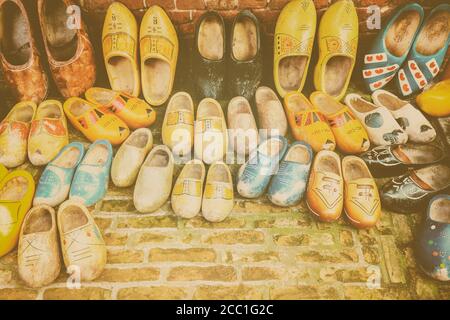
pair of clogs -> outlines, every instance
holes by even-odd
[[[364,57],[363,77],[369,90],[374,91],[382,88],[394,78],[399,92],[404,96],[408,96],[421,90],[437,76],[443,63],[450,41],[450,4],[440,4],[432,10],[426,19],[424,19],[424,10],[418,3],[412,3],[399,8],[375,40],[372,47]]]
[[[106,140],[99,140],[90,145],[89,149],[85,152],[83,144],[76,142],[70,144],[63,148],[59,154],[48,164],[40,177],[35,197],[33,202],[35,206],[42,205],[47,205],[54,208],[64,201],[69,196],[70,200],[75,200],[87,206],[92,206],[103,198],[107,191],[113,152],[111,144]]]
[[[169,17],[161,7],[155,5],[148,8],[141,22],[140,29],[132,12],[123,4],[119,2],[113,2],[109,7],[106,14],[103,27],[102,42],[104,60],[110,84],[112,89],[135,97],[139,96],[142,83],[142,89],[145,100],[152,106],[159,106],[165,103],[171,93],[174,82],[179,49],[179,44],[176,31]],[[140,56],[140,68],[138,64],[138,56]],[[138,43],[140,52],[138,55]]]
[[[342,161],[342,165],[339,155],[332,151],[324,150],[318,153],[314,161],[312,168],[307,191],[306,200],[308,207],[313,214],[318,217],[321,221],[330,222],[337,220],[341,216],[343,208],[350,222],[357,228],[368,228],[374,226],[380,218],[381,214],[381,204],[377,186],[366,164],[359,158],[355,156],[347,156]]]
[[[37,0],[37,12],[46,55],[54,82],[60,93],[66,98],[73,96],[79,96],[94,84],[96,77],[96,71],[94,51],[79,11],[74,11],[75,1],[69,0]],[[7,82],[15,94],[17,99],[21,101],[29,100],[39,103],[47,97],[50,87],[48,78],[44,70],[43,61],[33,36],[31,23],[24,5],[21,0],[0,0],[0,21],[2,33],[2,47],[0,51],[0,66]]]
[[[194,77],[195,92],[201,97],[207,97],[217,99],[225,98],[226,91],[231,97],[242,96],[248,99],[252,98],[262,79],[263,69],[261,47],[261,39],[259,22],[255,15],[249,10],[243,10],[237,14],[230,27],[229,38],[227,36],[227,28],[223,19],[217,11],[208,11],[199,18],[196,24],[195,39],[192,66],[192,73]]]
[[[327,93],[337,100],[341,100],[345,94],[354,68],[358,43],[359,26],[356,9],[352,0],[340,0],[330,6],[321,18],[318,32],[319,52],[319,58],[314,73],[314,82],[316,90]],[[285,97],[288,92],[301,92],[305,83],[310,62],[316,31],[317,14],[313,0],[292,0],[284,7],[278,19],[275,30],[274,45],[274,81],[278,92],[281,97]]]
[[[292,92],[287,94],[284,99],[284,107],[290,126],[293,135],[296,140],[305,141],[310,144],[315,152],[322,150],[329,150],[333,151],[337,145],[342,152],[350,154],[357,154],[368,150],[370,143],[367,133],[361,123],[352,113],[348,108],[337,101],[331,96],[325,93],[319,91],[312,93],[309,101],[303,94],[296,92]]]
[[[234,205],[234,198],[233,183],[231,173],[227,165],[222,162],[215,162],[210,166],[205,180],[205,175],[206,171],[203,162],[195,159],[188,162],[183,168],[176,182],[172,192],[171,200],[171,204],[174,211],[178,216],[188,219],[192,218],[198,215],[200,211],[205,219],[211,222],[220,222],[226,219],[232,210]]]
[[[286,138],[279,136],[275,136],[269,138],[261,143],[253,154],[245,164],[239,169],[237,189],[240,195],[246,198],[257,198],[263,195],[268,187],[268,199],[276,205],[285,207],[297,205],[303,197],[306,190],[306,186],[313,157],[313,152],[311,148],[307,143],[301,142],[295,142],[289,147]]]
[[[37,288],[50,284],[58,277],[61,267],[60,251],[62,251],[63,260],[68,272],[81,281],[92,281],[100,275],[106,263],[107,257],[105,243],[100,231],[93,218],[86,207],[74,201],[66,201],[59,207],[57,215],[52,207],[40,205],[33,208],[27,213],[21,229],[18,247],[18,270],[20,278],[30,287]]]
[[[20,229],[26,214],[32,205],[33,198],[35,190],[35,183],[31,174],[23,170],[17,170],[10,172],[4,166],[0,164],[0,258],[13,250],[17,243],[19,238]]]
[[[17,104],[13,107],[6,117],[0,124],[0,163],[9,168],[17,167],[26,161],[27,155],[31,163],[36,166],[41,166],[46,164],[52,160],[55,156],[68,142],[68,132],[66,120],[61,103],[56,100],[47,100],[37,105],[31,101],[24,101]]]

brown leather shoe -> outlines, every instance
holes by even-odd
[[[5,78],[16,97],[19,101],[30,100],[38,103],[46,98],[48,90],[48,81],[40,60],[40,57],[33,38],[29,19],[22,2],[18,0],[0,0],[0,29],[5,31],[1,40],[0,59],[0,64]]]
[[[75,16],[67,13],[67,8],[75,3],[70,0],[38,0],[38,13],[46,51],[53,78],[61,94],[67,98],[75,96],[79,96],[94,85],[96,77],[96,68],[93,47],[90,41],[84,25],[81,20],[78,22]],[[68,28],[73,23],[73,27]]]

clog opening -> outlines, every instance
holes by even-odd
[[[134,94],[135,82],[135,77],[134,77],[136,70],[134,70],[133,63],[129,57],[113,56],[108,59],[107,64],[107,68],[111,85],[111,87],[115,90],[123,92],[130,94]]]
[[[51,230],[53,222],[52,221],[52,216],[50,211],[46,208],[37,208],[39,209],[32,210],[27,218],[23,233],[25,235],[43,232],[47,232]]]
[[[418,145],[409,144],[398,146],[392,149],[392,153],[399,159],[404,163],[421,164],[426,164],[435,162],[440,160],[443,156],[443,150],[434,146],[430,145]]]
[[[305,75],[305,71],[309,58],[306,56],[292,56],[288,57],[285,57],[280,60],[278,68],[279,79],[278,79],[281,86],[286,92],[293,91],[297,91],[301,84],[302,80]]]
[[[326,114],[334,114],[342,109],[343,106],[333,98],[325,93],[319,92],[311,97],[311,100],[316,107]]]
[[[107,147],[103,144],[96,144],[95,146],[88,151],[84,159],[83,160],[83,164],[90,165],[105,165],[108,159],[109,151]]]
[[[2,34],[1,47],[6,60],[11,64],[16,66],[25,64],[30,60],[32,52],[31,43],[31,37],[28,23],[27,22],[27,18],[20,9],[17,4],[12,1],[4,1],[0,9],[1,28]]]
[[[148,158],[145,164],[148,167],[167,167],[169,163],[169,156],[166,151],[162,150],[157,150],[152,156]]]
[[[377,109],[377,107],[371,103],[359,97],[355,97],[350,100],[351,105],[357,112],[361,113],[365,113],[370,112],[376,109]]]
[[[72,17],[67,12],[67,7],[63,0],[45,0],[43,6],[43,33],[46,38],[49,50],[54,59],[58,61],[66,61],[71,59],[76,53],[78,45],[77,27],[69,28],[67,26],[68,22],[72,21]]]
[[[287,100],[287,107],[293,111],[295,113],[301,112],[304,111],[309,110],[311,109],[311,105],[307,99],[303,96],[299,94],[296,94],[289,96]]]
[[[213,167],[208,174],[208,181],[227,183],[231,182],[230,181],[228,171],[226,165],[222,164],[218,164]]]
[[[111,90],[104,89],[100,88],[91,90],[90,94],[93,100],[99,104],[103,105],[107,105],[111,103],[116,97],[117,93]]]
[[[148,143],[149,139],[149,135],[143,132],[139,132],[131,135],[129,139],[127,140],[126,144],[140,149],[145,148],[145,147]]]
[[[36,119],[42,119],[46,118],[55,119],[59,119],[62,117],[62,113],[60,108],[58,104],[54,103],[49,103],[37,109]]]
[[[445,46],[448,38],[450,34],[450,12],[446,11],[437,11],[430,17],[428,19],[425,25],[422,29],[417,38],[416,51],[421,54],[427,56],[436,54],[440,50]]]
[[[225,43],[224,45],[224,32],[222,23],[219,17],[215,16],[209,16],[204,19],[199,26],[198,39],[197,43],[199,52],[202,57],[209,60],[221,60],[223,59]]]
[[[432,203],[430,207],[430,218],[434,221],[441,223],[450,224],[450,199],[446,198],[439,198],[432,202]]]
[[[11,120],[13,121],[24,122],[28,122],[32,121],[34,114],[34,108],[30,105],[23,105],[21,106],[16,108],[13,112],[11,116]]]
[[[353,60],[352,58],[344,56],[335,56],[330,58],[327,62],[325,67],[324,78],[324,88],[325,92],[332,96],[339,96],[344,88],[352,70]]]
[[[83,115],[83,114],[91,109],[91,106],[85,101],[81,99],[75,99],[72,104],[69,105],[69,111],[76,117]]]
[[[155,58],[151,58],[146,60],[144,64],[144,69],[142,75],[143,77],[142,82],[147,85],[143,85],[143,90],[145,90],[146,96],[152,100],[150,101],[160,101],[166,98],[170,93],[171,70],[168,62],[160,59]]]
[[[325,172],[332,173],[337,175],[341,174],[340,170],[339,161],[337,158],[327,154],[328,155],[321,155],[317,161],[316,170],[321,172]]]
[[[220,106],[219,106],[214,102],[209,100],[205,100],[199,105],[198,112],[198,117],[221,117],[222,115],[221,111],[219,110]]]
[[[53,162],[54,165],[59,167],[66,168],[74,168],[77,163],[80,156],[80,151],[78,148],[74,147],[69,147],[64,150]]]
[[[193,107],[191,101],[188,96],[187,96],[183,94],[181,95],[177,95],[172,99],[170,109],[175,110],[180,110],[193,111]]]
[[[251,60],[256,56],[258,48],[257,29],[254,21],[248,17],[241,17],[235,24],[234,28],[232,46],[232,50],[234,58],[239,61],[247,61]]]
[[[3,187],[0,191],[0,201],[20,201],[25,195],[28,189],[28,181],[26,178],[18,176],[11,179],[5,183]]]
[[[274,101],[278,101],[278,98],[274,92],[270,88],[266,87],[262,87],[258,88],[255,94],[255,99],[257,104],[265,104],[266,102],[274,100]]]
[[[292,147],[291,147],[287,154],[285,158],[285,162],[286,161],[294,162],[302,164],[307,164],[311,162],[311,156],[308,150],[305,146],[301,145],[296,145]]]
[[[267,156],[271,157],[275,156],[279,154],[283,147],[283,142],[277,139],[269,139],[271,140],[267,140],[261,144],[259,148],[259,152]]]
[[[75,205],[69,205],[63,209],[62,214],[57,218],[61,219],[60,224],[62,227],[62,233],[66,233],[86,225],[88,223],[88,219],[85,214],[81,208]]]
[[[420,15],[418,11],[414,10],[409,10],[400,14],[394,23],[393,22],[386,34],[385,45],[388,51],[395,56],[401,57],[408,52],[415,35],[420,23]]]
[[[419,179],[429,186],[434,190],[440,190],[444,189],[450,185],[450,167],[440,164],[429,167],[417,170],[415,173]]]
[[[372,177],[368,169],[362,161],[363,160],[350,159],[352,160],[344,161],[343,166],[343,168],[347,181],[352,181],[360,179],[372,178]]]
[[[228,114],[232,116],[238,115],[247,114],[251,115],[252,113],[251,108],[248,102],[245,98],[236,98],[232,100],[228,107]]]
[[[195,163],[193,163],[185,166],[185,170],[183,170],[183,175],[186,179],[187,178],[198,180],[201,180],[202,178],[203,168],[201,164]]]
[[[395,96],[386,93],[382,93],[378,95],[377,94],[377,98],[381,104],[387,108],[392,111],[395,111],[400,109],[409,103],[403,100],[402,100]]]

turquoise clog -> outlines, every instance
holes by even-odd
[[[279,162],[283,157],[287,149],[288,145],[286,138],[279,136],[273,136],[262,142],[258,147],[255,153],[252,154],[246,164],[241,167],[239,171],[237,189],[240,195],[246,198],[256,198],[261,196],[264,192],[269,184],[271,178],[278,170]]]
[[[382,88],[393,79],[407,57],[414,39],[417,34],[424,17],[424,10],[418,3],[411,3],[399,8],[375,39],[371,48],[364,57],[364,64],[362,70],[363,79],[368,89],[372,92]],[[402,46],[395,47],[398,42],[402,42]]]
[[[400,69],[396,78],[396,82],[399,92],[406,96],[416,93],[422,89],[434,79],[438,74],[445,58],[450,42],[450,31],[449,27],[450,21],[450,4],[441,4],[433,9],[423,24],[413,44],[408,57],[404,66]]]
[[[306,190],[309,174],[313,158],[313,152],[311,146],[305,142],[299,141],[292,144],[280,164],[279,169],[275,176],[272,179],[268,192],[268,198],[273,204],[284,207],[292,206],[298,204],[303,197]]]
[[[34,206],[43,205],[47,205],[53,207],[57,206],[63,202],[68,196],[72,180],[76,169],[83,158],[85,152],[83,144],[76,142],[68,144],[59,153],[45,168],[40,178],[34,200],[33,202]]]
[[[96,140],[89,148],[84,158],[75,173],[70,191],[70,199],[77,201],[87,206],[92,206],[105,196],[108,186],[111,164],[112,164],[113,150],[110,142],[106,140]]]

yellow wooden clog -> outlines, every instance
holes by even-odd
[[[429,115],[436,117],[446,117],[450,115],[450,79],[446,79],[434,85],[429,89],[420,94],[416,97],[416,101],[419,106],[421,110]]]
[[[27,155],[27,145],[30,128],[31,123],[35,116],[37,105],[31,101],[24,101],[15,105],[0,124],[0,163],[9,168],[17,167],[25,162]]]
[[[352,0],[340,0],[329,7],[323,16],[320,23],[318,36],[319,42],[319,59],[315,69],[314,78],[314,82],[316,90],[324,92],[332,96],[337,100],[341,100],[345,95],[352,73],[355,63],[358,44],[358,39],[359,29],[357,13]]]
[[[156,121],[156,113],[151,106],[147,104],[144,100],[134,97],[124,92],[118,92],[107,89],[94,87],[87,90],[85,96],[87,100],[95,104],[111,109],[111,111],[121,119],[132,129],[142,128],[151,126]]]
[[[280,14],[276,24],[274,40],[274,80],[277,91],[280,96],[284,97],[288,92],[295,91],[301,92],[306,80],[313,46],[316,29],[316,10],[312,0],[293,0],[286,5]]]
[[[173,87],[179,50],[179,44],[176,31],[169,17],[161,7],[154,5],[149,8],[143,18],[140,29],[140,42],[141,72],[142,88],[145,100],[154,106],[159,106],[166,102],[169,97]]]
[[[0,181],[0,257],[4,256],[12,250],[17,244],[21,227],[26,214],[31,207],[35,189],[35,183],[31,174],[23,170],[17,170],[10,173]]]
[[[194,143],[194,105],[191,96],[185,92],[179,92],[173,95],[168,104],[165,115],[162,127],[162,137],[163,143],[171,149],[175,155],[185,156],[190,154]]]
[[[32,122],[28,140],[28,156],[31,163],[36,166],[40,166],[48,164],[59,152],[63,147],[69,143],[67,123],[61,102],[54,100],[46,100],[39,105],[37,109],[35,118]]]
[[[2,181],[4,177],[6,177],[9,171],[8,170],[4,165],[0,163],[0,182]]]
[[[74,127],[82,133],[92,142],[103,139],[109,140],[114,145],[119,145],[129,136],[130,131],[126,124],[119,118],[111,112],[108,108],[96,105],[83,99],[76,97],[74,97],[69,99],[65,102],[63,107],[67,117]]]
[[[347,106],[343,105],[325,93],[317,91],[311,94],[310,99],[311,103],[319,110],[321,111],[328,121],[337,143],[338,148],[345,153],[352,154],[358,154],[367,151],[370,146],[369,138],[367,132],[360,121],[355,117]]]
[[[113,2],[109,7],[105,17],[102,37],[103,53],[106,69],[111,87],[115,91],[125,92],[136,97],[140,95],[140,79],[137,59],[138,39],[138,29],[136,20],[132,12],[126,6],[119,2]]]
[[[334,150],[336,145],[335,139],[326,119],[322,113],[315,107],[313,107],[306,97],[302,94],[297,92],[291,92],[286,95],[284,99],[284,106],[287,118],[291,128],[292,133],[295,139],[299,141],[304,141],[311,145],[312,149],[316,152],[323,150]]]

